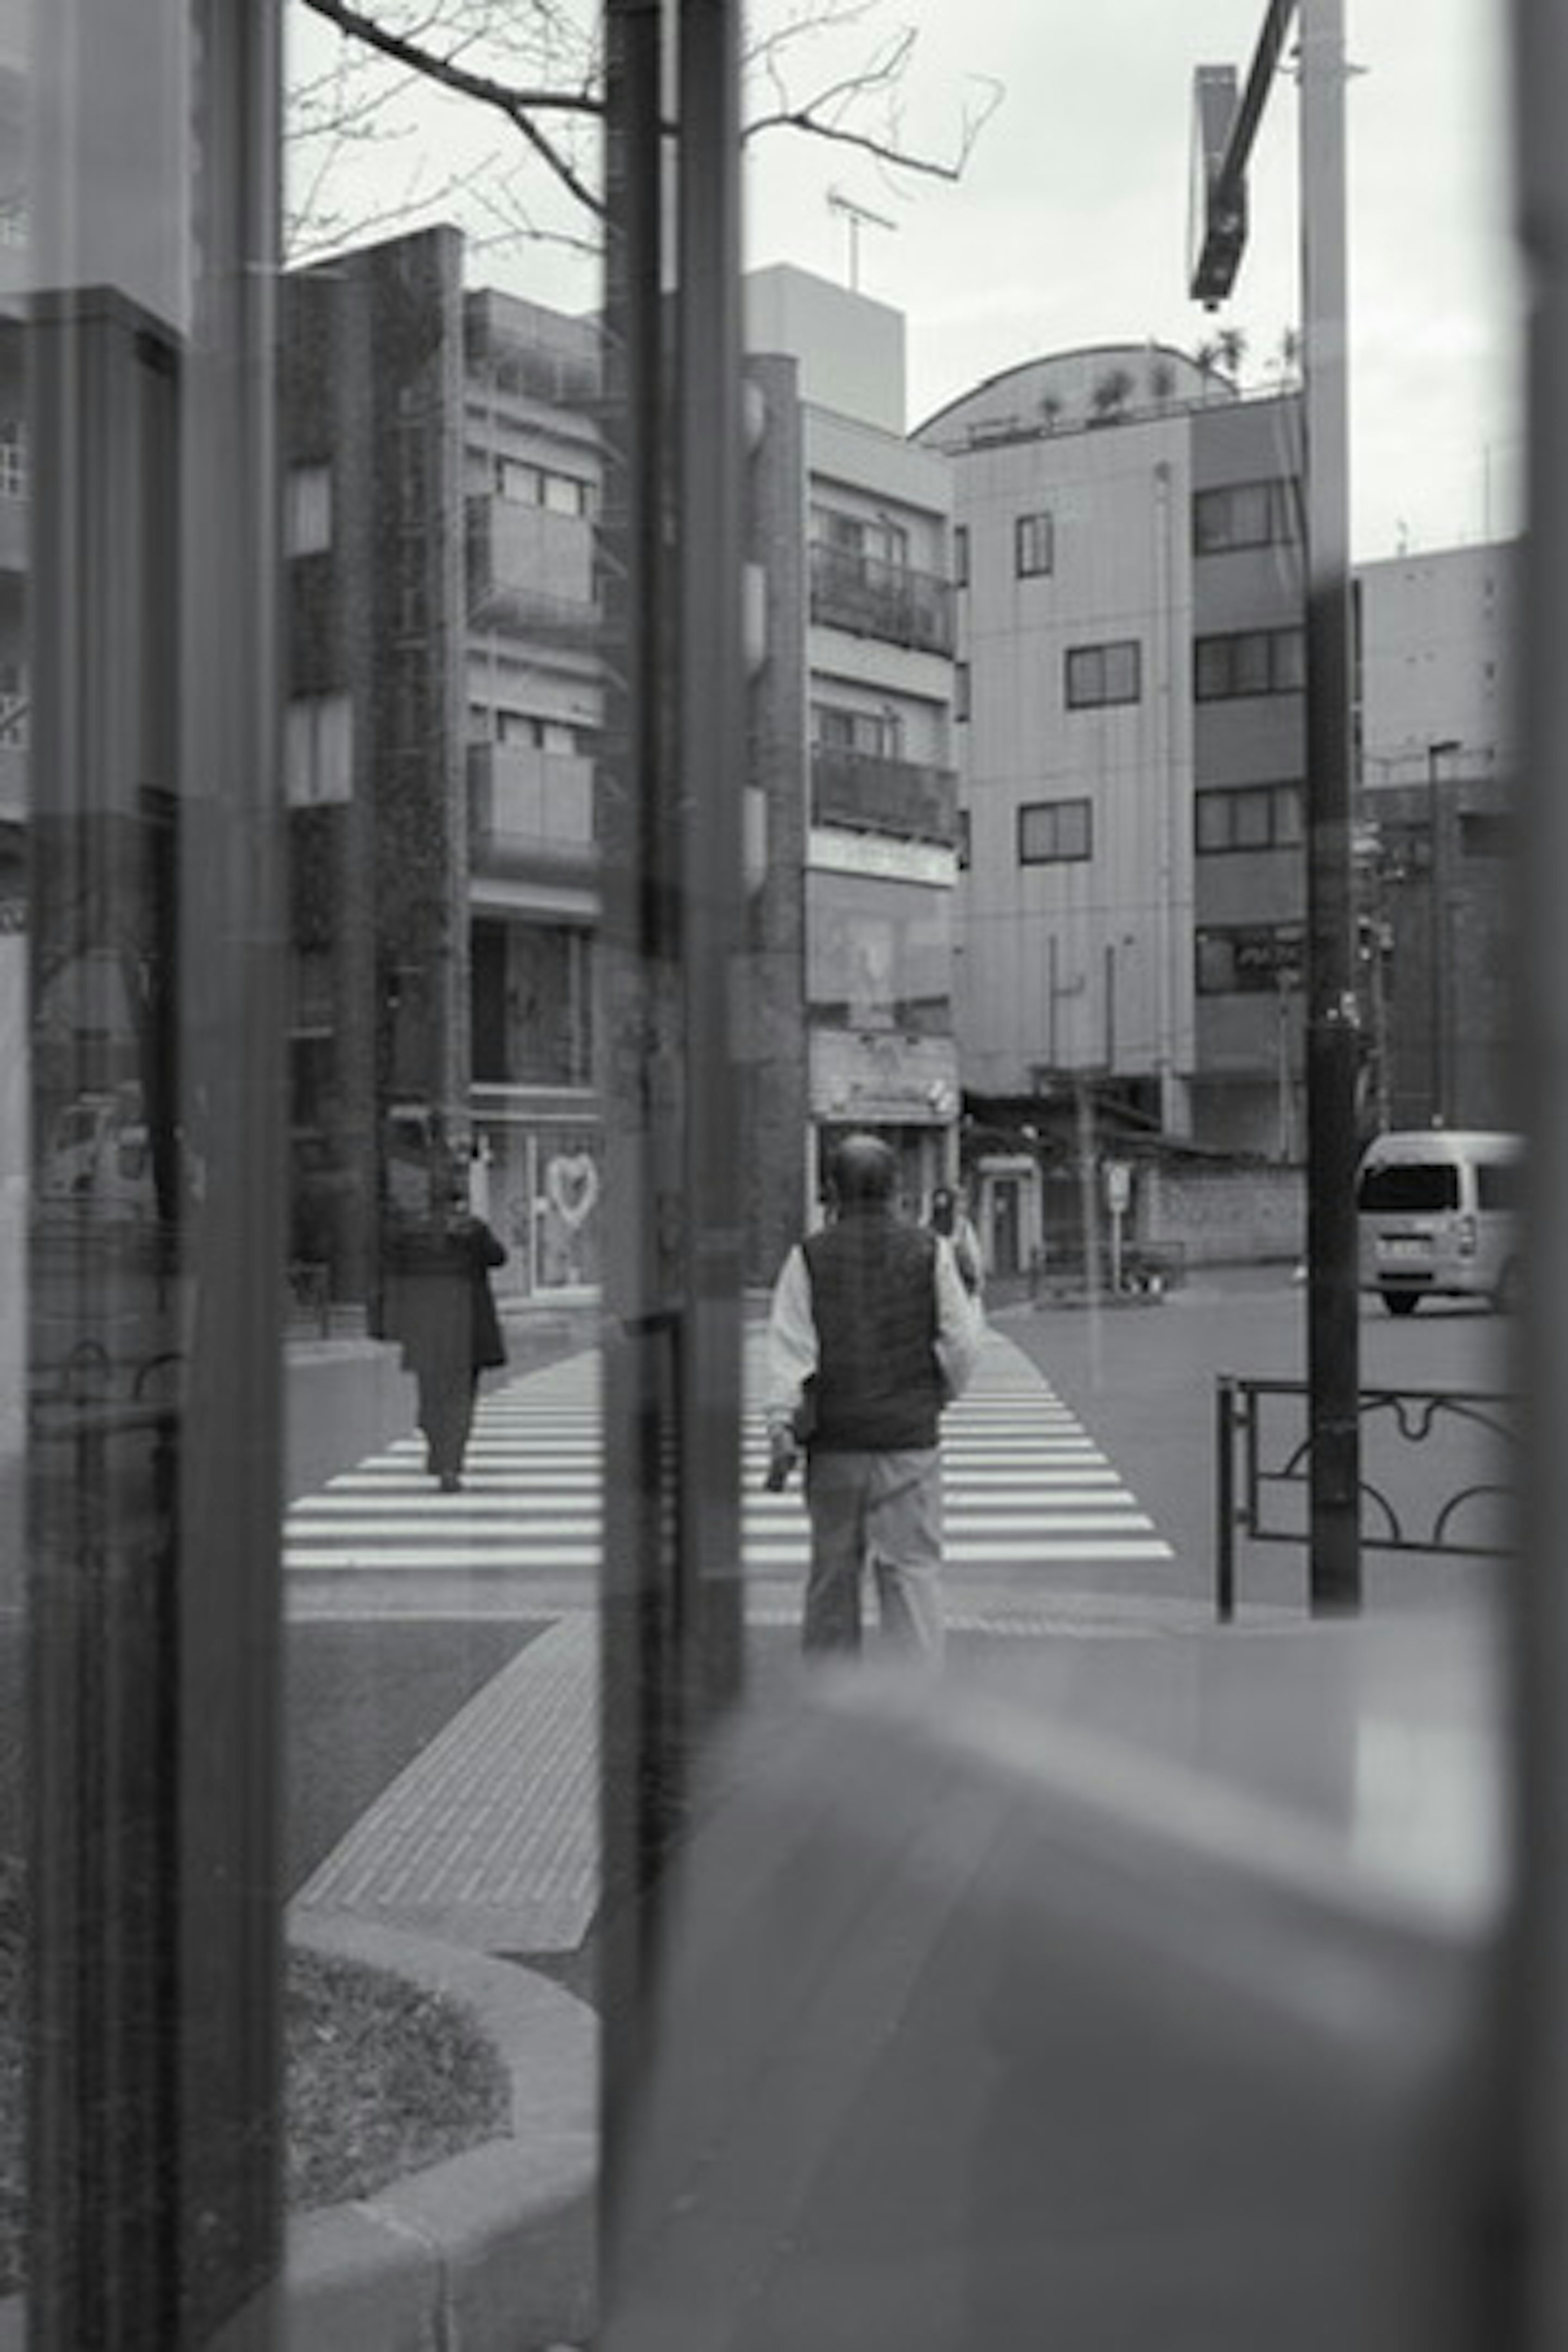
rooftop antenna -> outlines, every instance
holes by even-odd
[[[837,186],[829,189],[826,199],[828,209],[844,216],[848,227],[848,284],[851,290],[859,290],[859,229],[867,223],[894,232],[900,225],[845,195]]]

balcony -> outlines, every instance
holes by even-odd
[[[952,587],[947,579],[818,541],[810,543],[810,618],[813,623],[918,651],[951,656],[954,646]]]
[[[812,815],[814,824],[851,828],[904,840],[951,846],[957,841],[957,781],[953,771],[816,744],[812,751]]]
[[[563,880],[587,880],[597,864],[594,831],[594,762],[592,758],[503,744],[478,744],[468,747],[470,854],[476,866],[493,871],[523,869]]]
[[[492,495],[469,496],[466,508],[468,619],[471,627],[503,629],[551,646],[592,649],[598,644],[602,617],[594,585],[594,528],[585,519],[519,504]]]
[[[468,298],[465,325],[467,353],[470,371],[500,392],[518,394],[558,407],[594,408],[602,399],[602,372],[592,331],[581,329],[571,334],[569,325],[504,296],[483,291]]]

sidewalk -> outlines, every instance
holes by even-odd
[[[576,1600],[564,1599],[563,1580],[520,1584],[552,1622],[399,1773],[300,1892],[298,1907],[353,1911],[380,1924],[442,1937],[470,1950],[515,1956],[572,1953],[589,1932],[598,1897],[598,1638],[596,1597],[589,1576]],[[1168,1639],[1206,1631],[1215,1621],[1209,1601],[1172,1593],[1096,1587],[1099,1519],[1074,1519],[1083,1532],[1049,1545],[1003,1531],[1021,1525],[1003,1492],[984,1523],[966,1518],[962,1502],[950,1496],[952,1550],[975,1552],[981,1564],[950,1568],[948,1618],[955,1661],[999,1641]],[[756,1680],[776,1691],[797,1652],[800,1537],[779,1540],[776,1500],[754,1493],[761,1469],[748,1463],[746,1619]],[[994,1444],[988,1417],[1021,1391],[1050,1401],[1050,1386],[1021,1349],[994,1328],[987,1339],[987,1366],[971,1396],[977,1420],[972,1443],[984,1457]],[[517,1349],[504,1391],[536,1390],[542,1422],[563,1409],[554,1400],[572,1384],[559,1356],[521,1371]],[[365,1600],[371,1613],[398,1579],[395,1569],[384,1582],[365,1571]],[[968,1540],[964,1528],[994,1524],[999,1541]],[[1251,1612],[1236,1630],[1274,1622],[1279,1612]],[[358,1577],[346,1570],[333,1590],[351,1598]],[[1132,1535],[1129,1549],[1163,1550]],[[994,1484],[1005,1473],[983,1469],[974,1475]]]

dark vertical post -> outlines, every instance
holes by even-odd
[[[610,0],[605,17],[605,501],[600,535],[606,644],[605,748],[598,776],[596,822],[605,879],[598,968],[605,1162],[612,1212],[606,1225],[603,1370],[606,1463],[602,1616],[603,1833],[600,1986],[604,2022],[601,2161],[605,2223],[614,2223],[618,2161],[645,2056],[643,2029],[658,1947],[653,1892],[679,1796],[680,1679],[677,1667],[678,1524],[675,1506],[678,1184],[670,1141],[679,1124],[680,1041],[669,998],[679,908],[668,846],[670,788],[666,678],[678,652],[668,573],[666,383],[668,380],[663,129],[666,0]]]
[[[1509,2164],[1521,2304],[1504,2339],[1513,2352],[1555,2352],[1568,2334],[1568,928],[1562,916],[1568,875],[1568,797],[1561,788],[1568,754],[1568,672],[1561,645],[1568,602],[1568,157],[1561,116],[1568,86],[1568,13],[1542,0],[1514,0],[1515,115],[1520,135],[1520,215],[1531,296],[1528,356],[1530,529],[1523,541],[1521,611],[1525,635],[1521,836],[1529,846],[1520,877],[1522,940],[1517,1099],[1529,1133],[1527,1228],[1530,1268],[1514,1389],[1525,1402],[1521,1544],[1511,1630],[1511,1703],[1501,1722],[1513,1734],[1514,1894],[1500,2011],[1506,2059],[1503,2162]]]
[[[1235,1376],[1222,1373],[1216,1380],[1215,1406],[1216,1615],[1223,1623],[1232,1621],[1235,1611],[1235,1549],[1236,1529],[1235,1483]]]
[[[1359,1311],[1353,1190],[1358,1032],[1352,858],[1351,667],[1343,0],[1302,0],[1300,165],[1307,543],[1308,1002],[1308,1375],[1310,1396],[1310,1598],[1317,1613],[1357,1612],[1362,1599],[1359,1524]]]
[[[1461,749],[1458,739],[1445,739],[1426,745],[1426,795],[1428,842],[1428,987],[1430,1119],[1435,1126],[1445,1123],[1448,1109],[1448,983],[1446,901],[1447,865],[1444,815],[1441,804],[1439,761]]]
[[[36,726],[30,814],[35,1006],[34,1118],[108,1081],[140,1098],[154,1174],[153,1202],[129,1235],[87,1200],[62,1246],[36,1230],[30,1272],[28,1659],[32,1743],[29,2342],[40,2352],[175,2352],[221,2340],[235,2352],[268,2345],[281,2240],[281,1963],[278,1764],[283,1111],[276,682],[273,299],[277,268],[278,21],[272,0],[171,0],[129,18],[105,0],[68,12],[36,11],[35,262],[47,281],[29,312],[36,469],[29,589]],[[105,1032],[71,1015],[72,973],[112,970],[124,1014]]]
[[[613,2240],[619,2158],[647,2059],[665,1879],[703,1735],[737,1686],[740,1668],[740,1141],[735,1132],[744,719],[740,636],[742,475],[738,251],[738,31],[731,0],[613,0],[607,15],[606,504],[602,535],[608,639],[607,746],[598,799],[605,880],[601,968],[606,1151],[611,1197],[605,1321],[605,1427],[616,1475],[606,1480],[604,1612],[604,2165],[606,2235]],[[679,139],[667,140],[668,52],[679,31]]]
[[[277,0],[205,0],[191,66],[205,142],[195,193],[193,299],[182,467],[181,797],[187,828],[180,909],[184,1115],[205,1157],[194,1234],[186,1447],[182,1484],[176,1694],[181,1731],[180,1905],[182,2344],[269,2347],[278,2314],[264,2288],[280,2267],[282,2171],[281,1697],[282,1339],[287,1114],[283,1037],[286,961],[279,725],[277,272],[279,243],[280,26]]]
[[[688,1109],[685,1138],[686,1290],[680,1391],[682,1570],[686,1587],[686,1663],[698,1724],[739,1690],[742,1626],[740,1512],[742,1204],[742,1141],[738,1148],[734,1117],[742,1094],[743,887],[742,814],[747,749],[742,636],[744,473],[741,418],[739,0],[680,0],[680,310],[679,389],[681,611],[680,763],[683,812],[683,979]]]

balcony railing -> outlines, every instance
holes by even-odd
[[[545,751],[532,747],[482,743],[468,746],[468,763],[471,854],[478,866],[526,866],[584,877],[593,871],[596,857],[594,832],[594,761],[587,756]]]
[[[472,626],[502,628],[552,645],[592,647],[599,641],[603,616],[594,591],[594,526],[587,520],[515,504],[494,495],[469,496],[466,508],[468,619]]]
[[[858,829],[905,840],[952,846],[957,840],[956,775],[950,770],[817,744],[812,751],[813,823]]]
[[[528,325],[516,320],[501,303],[482,299],[469,306],[466,321],[468,363],[476,375],[490,380],[500,391],[516,393],[558,406],[587,407],[596,404],[602,396],[602,374],[597,356],[564,350],[529,331]]]
[[[845,550],[822,541],[810,544],[810,621],[909,648],[949,656],[954,649],[952,583],[939,576]]]

